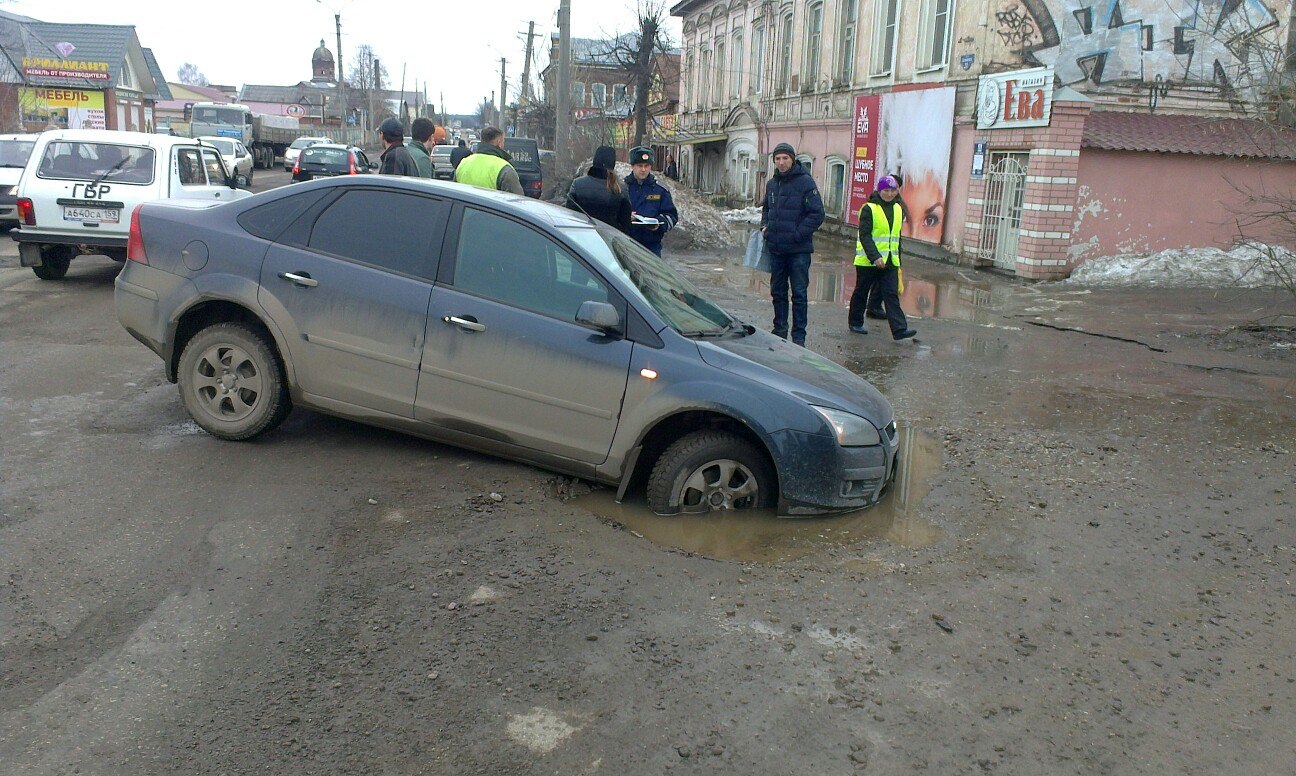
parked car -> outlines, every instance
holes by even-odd
[[[457,146],[453,145],[438,145],[433,147],[431,157],[434,169],[433,178],[440,180],[453,180],[454,172],[454,167],[451,161],[451,154]]]
[[[17,187],[38,135],[32,134],[2,134],[0,138],[0,230],[12,228],[18,224],[16,201]]]
[[[504,143],[504,150],[509,153],[512,158],[511,163],[518,173],[524,194],[530,197],[537,198],[541,197],[543,177],[540,152],[536,140],[530,138],[512,137],[506,137]]]
[[[362,174],[376,171],[379,167],[370,161],[362,149],[343,145],[331,144],[317,144],[302,150],[292,170],[294,182],[302,182],[321,177]]]
[[[291,171],[299,155],[302,150],[316,144],[325,143],[332,143],[331,138],[320,136],[307,136],[298,138],[291,143],[284,153],[284,171]]]
[[[219,204],[250,195],[236,187],[245,179],[231,176],[217,150],[194,139],[146,133],[109,130],[53,130],[39,134],[17,187],[17,208],[20,224],[10,235],[18,242],[21,265],[31,267],[38,277],[49,280],[63,278],[73,257],[83,254],[102,254],[119,261],[126,260],[129,214],[141,203],[161,199],[187,199]]]
[[[159,356],[197,425],[223,440],[252,440],[277,426],[294,407],[305,407],[533,464],[618,487],[617,498],[644,487],[650,507],[661,514],[777,506],[783,514],[818,514],[862,508],[875,502],[895,472],[898,442],[892,407],[871,385],[833,362],[733,318],[663,261],[619,232],[568,209],[492,191],[416,178],[358,176],[312,181],[207,210],[147,202],[132,215],[130,259],[116,281],[116,314],[127,331]]]
[[[211,136],[196,138],[204,144],[215,147],[221,155],[227,169],[233,175],[243,175],[246,179],[246,186],[250,189],[253,179],[254,158],[240,140],[231,138]]]

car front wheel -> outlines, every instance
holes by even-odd
[[[263,335],[241,323],[220,323],[202,330],[188,342],[181,357],[178,372],[179,389],[184,405],[196,423],[213,436],[229,440],[247,440],[273,429],[285,418],[292,408],[281,366],[270,344]]]
[[[732,433],[723,431],[698,431],[680,438],[664,451],[653,467],[647,489],[648,506],[658,514],[694,514],[718,511],[772,507],[777,499],[775,474],[766,456],[750,442]]]

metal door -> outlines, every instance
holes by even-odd
[[[984,201],[980,248],[980,258],[990,260],[997,267],[1015,271],[1027,172],[1028,153],[994,153],[991,158],[991,169],[987,177],[986,191]]]

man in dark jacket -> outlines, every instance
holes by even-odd
[[[679,219],[670,191],[658,182],[652,174],[652,166],[655,160],[653,151],[647,147],[636,147],[630,151],[631,173],[624,181],[632,212],[632,219],[629,235],[660,257],[662,253],[662,241],[666,232],[673,228]],[[642,225],[635,222],[635,217],[659,220],[659,225]]]
[[[419,172],[419,177],[428,178],[433,178],[433,166],[429,155],[434,145],[432,138],[436,127],[430,119],[421,117],[415,119],[411,124],[412,142],[406,146],[415,162]]]
[[[377,130],[380,134],[386,147],[380,157],[381,163],[379,174],[419,177],[419,171],[413,158],[403,144],[404,130],[402,124],[396,118],[388,118],[381,123]]]
[[[787,143],[778,143],[772,155],[776,170],[767,186],[762,207],[761,227],[771,262],[771,292],[774,311],[773,334],[786,338],[788,334],[788,291],[790,285],[792,306],[791,338],[795,344],[804,346],[808,313],[807,289],[813,249],[813,233],[823,224],[825,213],[820,194],[808,170],[796,160],[794,147]]]
[[[455,170],[454,180],[460,183],[522,195],[523,191],[517,171],[511,164],[511,156],[504,148],[504,131],[494,127],[486,127],[482,132],[480,141],[474,150],[473,154],[464,159]]]
[[[847,325],[851,331],[860,334],[868,334],[864,326],[865,307],[871,290],[885,312],[894,340],[899,341],[915,337],[916,331],[909,328],[900,304],[898,289],[901,260],[901,233],[904,211],[898,199],[898,184],[894,176],[884,176],[878,179],[875,191],[860,211],[855,263],[857,279],[855,289],[850,300]]]
[[[585,175],[572,182],[565,204],[570,209],[582,212],[591,217],[615,227],[624,233],[629,233],[631,221],[631,207],[621,182],[615,171],[615,150],[607,146],[601,146],[595,149],[591,166]]]
[[[461,138],[457,141],[456,147],[451,151],[450,160],[453,169],[457,169],[460,163],[472,153],[467,147],[465,140]]]

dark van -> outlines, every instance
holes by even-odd
[[[542,172],[537,141],[531,138],[511,137],[506,137],[504,143],[504,150],[509,153],[512,158],[511,163],[517,172],[525,195],[534,198],[540,198],[542,189]]]

